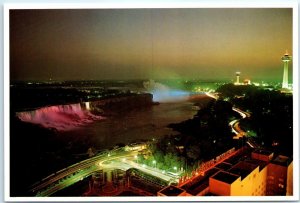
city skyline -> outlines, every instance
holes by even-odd
[[[113,79],[143,79],[147,78],[160,79],[171,79],[178,78],[191,79],[200,78],[215,79],[234,78],[235,71],[241,71],[242,78],[274,80],[282,82],[283,65],[281,58],[287,49],[292,56],[292,9],[285,8],[194,8],[182,9],[84,9],[74,10],[70,9],[52,10],[10,10],[10,68],[12,80],[52,80]],[[292,63],[290,63],[289,78],[292,78]]]

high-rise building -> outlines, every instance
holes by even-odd
[[[285,55],[281,58],[284,64],[283,78],[282,87],[284,89],[288,89],[288,64],[291,59],[291,55],[290,57],[287,51],[286,51]]]
[[[272,195],[270,196],[279,195],[284,195],[282,196],[288,195],[292,195],[293,193],[293,163],[292,159],[288,157],[282,155],[278,155],[276,158],[271,161],[268,167],[267,186],[268,184],[267,191],[267,195]]]
[[[224,196],[266,196],[266,181],[265,181],[267,174],[267,166],[266,162],[262,162],[253,160],[250,161],[242,161],[238,163],[228,170],[226,171],[221,171],[213,176],[209,178],[209,183],[210,191],[212,194]]]
[[[274,155],[274,152],[261,149],[251,150],[243,148],[238,153],[216,165],[212,168],[200,174],[189,180],[182,185],[176,186],[168,186],[164,188],[157,193],[158,196],[208,196],[212,195],[223,196],[288,196],[293,195],[293,162],[292,158],[281,155]]]

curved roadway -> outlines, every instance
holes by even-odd
[[[93,172],[105,169],[118,169],[127,170],[130,168],[136,168],[144,172],[160,178],[169,182],[175,181],[174,180],[174,176],[167,174],[162,171],[158,169],[143,165],[138,164],[134,162],[140,150],[125,151],[123,147],[115,150],[100,154],[94,157],[80,162],[70,166],[55,173],[45,178],[41,181],[33,185],[30,191],[38,196],[44,197],[49,196],[60,190],[61,190],[87,177],[93,173]],[[179,180],[175,180],[177,182]]]
[[[238,113],[239,113],[242,118],[240,119],[236,119],[230,122],[229,124],[231,128],[233,133],[235,133],[235,135],[233,138],[233,139],[237,139],[248,136],[247,135],[247,133],[240,128],[239,121],[242,119],[248,118],[252,115],[249,113],[241,110],[241,109],[234,107],[233,106],[232,110]],[[261,147],[250,138],[248,138],[246,142],[251,148],[258,148]],[[217,95],[210,93],[206,93],[206,95],[216,100],[219,98]]]

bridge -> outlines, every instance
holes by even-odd
[[[136,163],[137,156],[142,149],[138,148],[128,151],[124,147],[108,151],[107,151],[89,159],[84,160],[80,162],[65,168],[48,176],[40,181],[36,183],[31,187],[30,192],[37,196],[44,197],[49,196],[60,190],[61,190],[89,176],[93,173],[100,170],[107,170],[120,169],[125,171],[131,168],[135,168],[141,170],[141,171],[160,178],[168,182],[178,182],[179,177],[177,178],[160,170],[159,169]]]

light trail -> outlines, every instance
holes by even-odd
[[[36,196],[48,196],[73,184],[85,178],[90,175],[94,172],[103,169],[120,169],[127,170],[130,168],[136,168],[144,172],[154,176],[170,182],[175,179],[172,177],[155,168],[150,167],[148,166],[144,167],[132,161],[138,154],[140,150],[125,151],[123,147],[119,149],[115,149],[106,153],[108,154],[102,154],[98,156],[88,159],[72,165],[53,174],[52,174],[45,178],[39,184],[34,184],[32,189],[29,191],[36,193]],[[114,162],[110,164],[109,161]],[[106,165],[105,162],[108,162]]]
[[[243,119],[247,117],[250,117],[250,114],[241,110],[237,108],[233,107],[232,110],[238,113],[242,116]]]
[[[209,97],[214,98],[212,99],[218,100],[219,97],[216,95],[211,94],[213,93],[205,92],[205,94]]]
[[[254,148],[254,147],[249,141],[245,142],[252,148]]]

